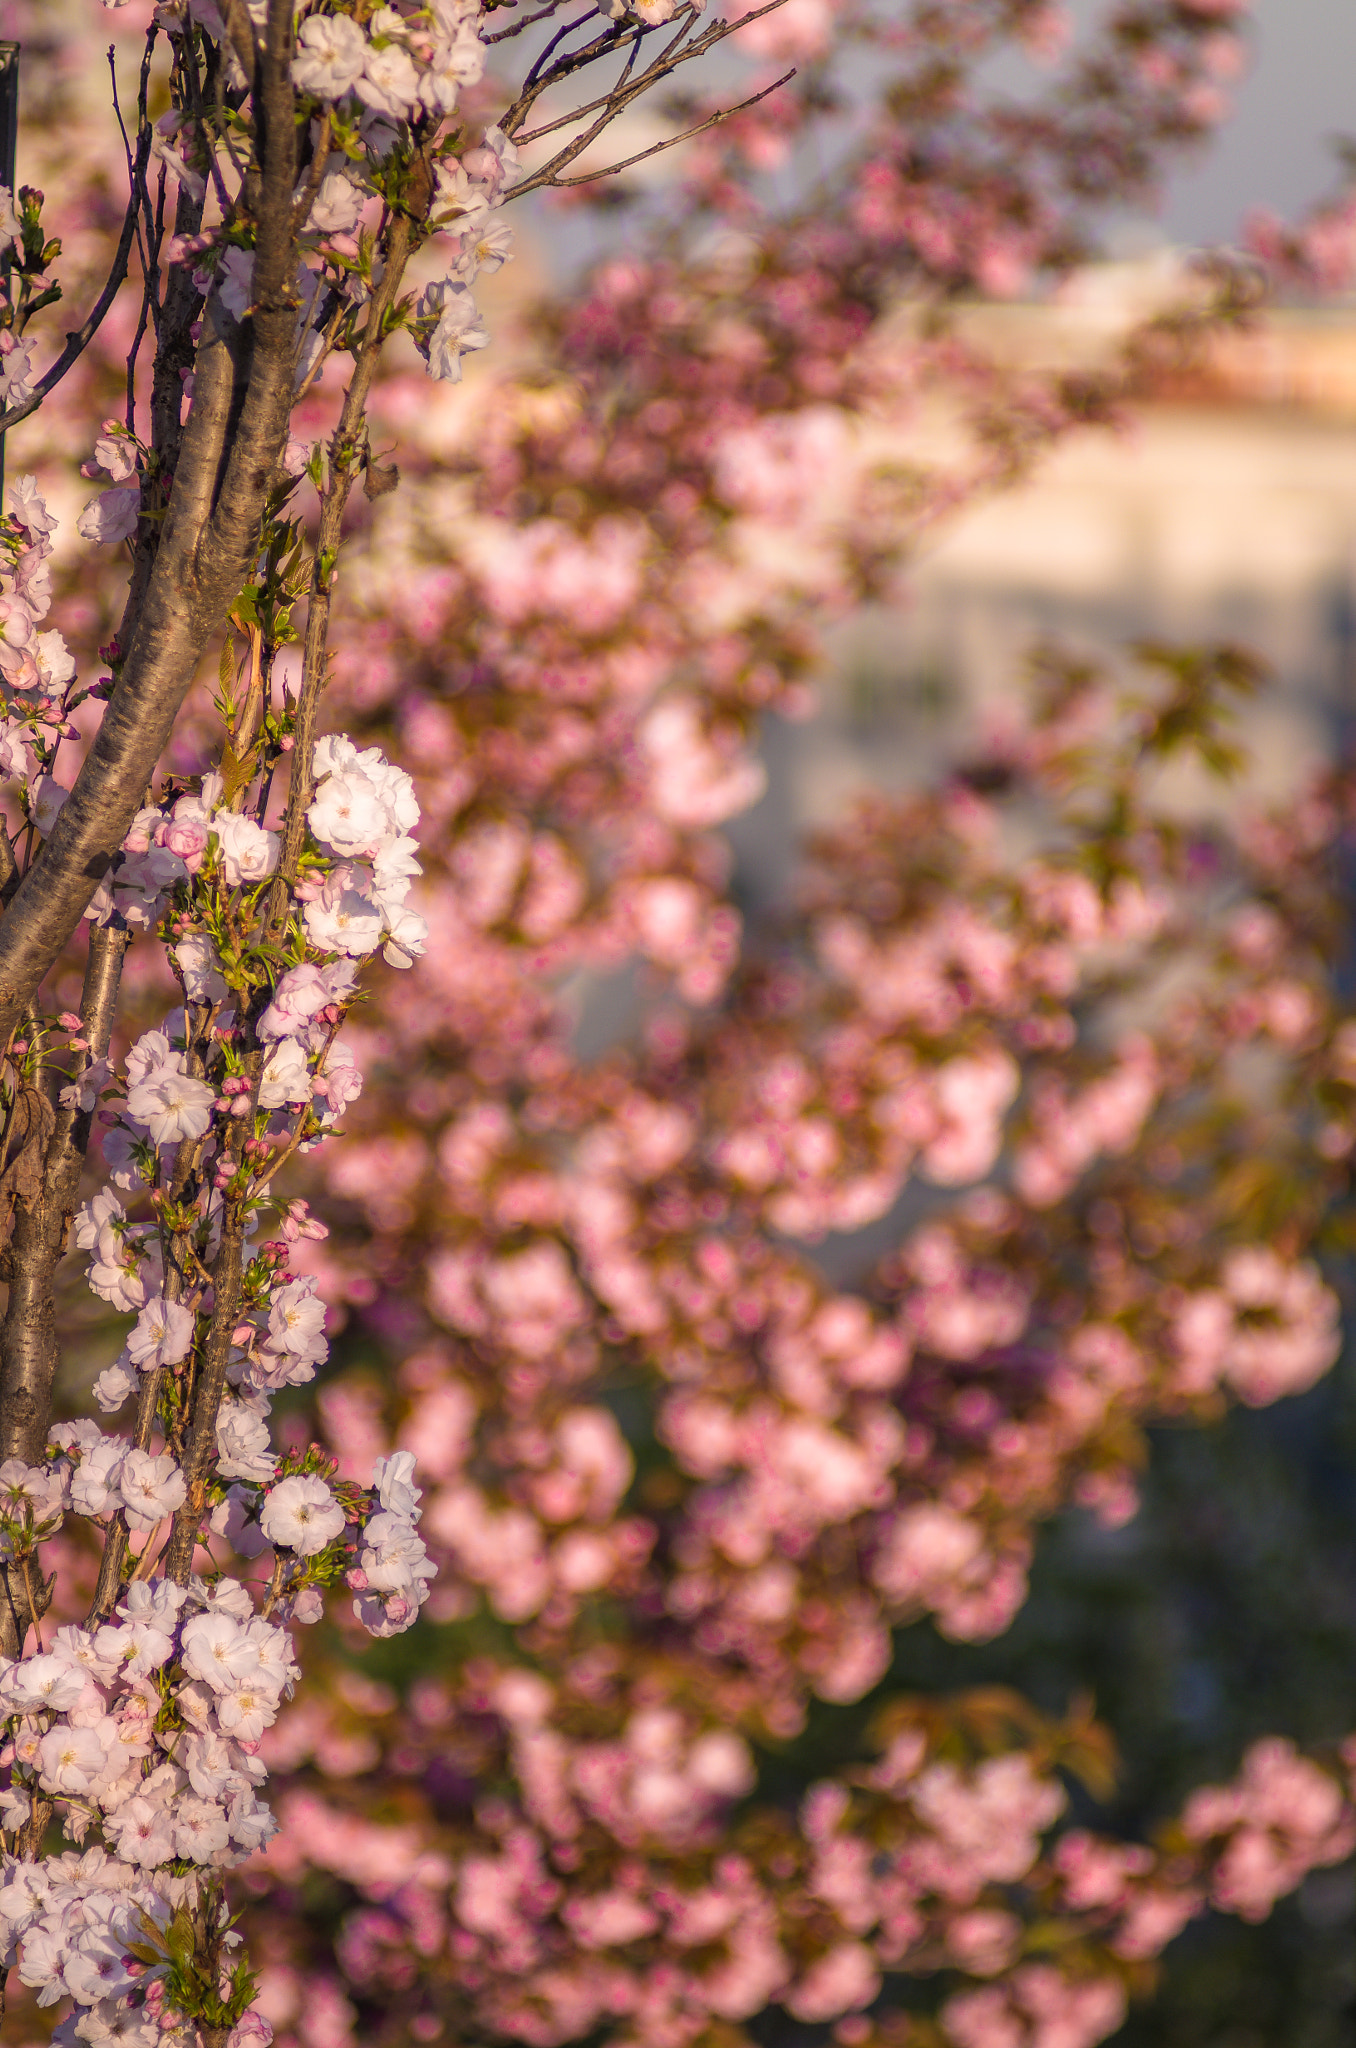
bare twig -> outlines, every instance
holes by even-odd
[[[567,0],[548,0],[548,4],[534,13],[525,16],[508,27],[483,37],[482,41],[488,45],[517,36],[532,26],[554,14]]]
[[[514,186],[505,196],[507,202],[547,185],[591,181],[583,178],[566,182],[559,177],[627,107],[680,66],[699,57],[748,24],[785,4],[785,0],[767,0],[767,4],[732,23],[717,21],[694,40],[686,41],[690,22],[636,78],[615,88],[602,105],[598,118],[554,156],[546,166]],[[522,95],[500,124],[508,134],[514,134],[540,92],[580,65],[606,54],[601,40],[588,51],[579,53],[578,64],[571,55],[559,61],[529,94]],[[733,107],[720,115],[721,120],[742,109]],[[767,95],[761,92],[748,105]],[[596,175],[611,175],[609,170]]]
[[[131,248],[137,229],[151,138],[149,126],[139,135],[135,160],[133,185],[113,262],[101,293],[80,329],[68,333],[62,353],[38,381],[29,400],[0,412],[0,437],[39,409],[45,398],[63,380],[97,332],[125,280]]]
[[[551,181],[555,188],[564,188],[590,182],[617,174],[655,155],[686,142],[754,106],[789,82],[797,74],[794,68],[757,94],[734,106],[720,110],[693,127],[653,145],[617,163],[597,171]]]

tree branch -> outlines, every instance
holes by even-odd
[[[127,275],[129,259],[143,197],[145,175],[150,153],[152,128],[147,124],[139,131],[135,156],[131,167],[132,187],[112,266],[100,295],[80,328],[67,334],[62,352],[37,383],[29,400],[0,412],[0,437],[37,411],[50,392],[63,380],[99,329]],[[148,31],[148,50],[142,66],[149,62],[149,51],[158,31]]]
[[[238,326],[225,315],[215,291],[208,302],[197,360],[195,393],[158,550],[129,631],[121,677],[74,789],[0,925],[0,1043],[7,1038],[81,917],[139,808],[209,637],[218,629],[252,569],[267,492],[283,447],[291,406],[296,240],[290,223],[295,171],[295,107],[289,75],[291,0],[270,0],[266,39],[255,60],[255,94],[260,166],[252,208],[256,225],[255,307]]]
[[[629,105],[680,66],[705,53],[739,29],[785,4],[785,0],[768,0],[766,4],[733,23],[717,21],[692,42],[683,42],[692,24],[685,24],[679,35],[630,84],[619,84],[605,101],[592,103],[603,107],[598,119],[563,148],[543,169],[517,184],[505,196],[506,203],[540,187],[559,183],[558,174],[576,159]],[[572,58],[564,58],[529,94],[522,95],[500,124],[507,135],[516,132],[539,93],[570,68],[578,68]],[[578,54],[581,64],[607,52],[596,45]],[[742,109],[727,109],[721,119]],[[767,95],[761,92],[750,104]],[[583,178],[567,182],[588,182]]]
[[[734,106],[719,110],[697,125],[601,170],[566,178],[555,178],[550,182],[554,188],[562,189],[618,174],[636,164],[688,141],[755,105],[786,84],[797,75],[794,68],[757,94]]]

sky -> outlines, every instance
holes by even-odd
[[[1194,168],[1184,170],[1172,183],[1161,224],[1170,240],[1190,244],[1237,240],[1240,223],[1252,207],[1266,205],[1289,217],[1326,193],[1336,174],[1331,138],[1342,135],[1356,136],[1356,0],[1255,0],[1254,64],[1237,93],[1236,114]]]

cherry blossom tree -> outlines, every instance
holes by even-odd
[[[1091,247],[1099,209],[1146,194],[1171,152],[1209,133],[1241,49],[1234,0],[1120,5],[1066,51],[1057,10],[1025,0],[878,10],[797,0],[711,21],[672,0],[592,8],[168,0],[111,13],[114,84],[138,63],[123,167],[99,140],[62,195],[93,310],[57,351],[43,319],[65,257],[34,186],[11,196],[1,426],[99,483],[63,564],[46,493],[11,461],[0,656],[13,801],[1,941],[10,1299],[1,1333],[7,1962],[67,2040],[345,2038],[734,2043],[771,2008],[838,2041],[1083,2048],[1113,2032],[1165,1946],[1208,1903],[1249,1918],[1356,1843],[1348,1751],[1310,1760],[1277,1735],[1146,1843],[1085,1826],[1110,1777],[1109,1739],[1084,1706],[1057,1720],[1008,1691],[910,1698],[889,1681],[896,1631],[923,1614],[955,1642],[993,1639],[1023,1604],[1034,1529],[1071,1499],[1114,1526],[1133,1514],[1148,1421],[1271,1402],[1320,1378],[1340,1341],[1328,1279],[1356,1133],[1354,1032],[1330,973],[1349,789],[1336,777],[1281,816],[1184,826],[1160,798],[1165,765],[1232,771],[1231,707],[1256,679],[1240,652],[1149,649],[1103,673],[1048,652],[1029,697],[930,793],[870,804],[821,840],[786,930],[743,939],[720,828],[760,795],[759,718],[804,714],[824,622],[891,590],[919,535],[1117,404],[1252,300],[1250,272],[1205,265],[1100,375],[1019,376],[984,358],[949,309],[1056,277]],[[597,215],[608,256],[528,319],[499,368],[452,389],[489,336],[472,288],[512,254],[505,205],[550,185],[572,204],[657,145],[585,156],[638,98],[721,50],[668,107],[679,179]],[[70,1391],[57,1344],[68,1234],[105,1316],[93,1401],[131,1426],[111,1434]],[[592,1060],[571,1039],[580,982],[632,969],[637,1028]],[[856,1288],[833,1285],[814,1248],[891,1217],[895,1247]],[[814,1715],[842,1716],[829,1765],[777,1789],[777,1765]],[[50,107],[69,97],[91,14],[80,5],[43,52]],[[996,92],[989,61],[1014,46],[1047,67],[1025,99]]]
[[[324,1231],[273,1185],[297,1150],[314,1148],[362,1086],[341,1028],[369,955],[407,970],[424,951],[428,927],[411,905],[419,808],[408,773],[343,735],[316,736],[344,511],[356,480],[377,495],[393,481],[371,455],[366,411],[381,348],[397,328],[411,333],[433,379],[457,378],[462,354],[487,340],[469,286],[506,243],[491,220],[517,165],[502,124],[475,140],[449,119],[485,61],[475,6],[294,8],[290,0],[166,0],[144,25],[124,219],[111,268],[87,319],[40,373],[41,315],[62,293],[37,187],[5,194],[4,432],[58,392],[139,262],[124,415],[105,418],[82,473],[105,484],[78,521],[87,543],[128,546],[131,571],[103,677],[84,680],[50,614],[54,517],[31,474],[11,485],[3,534],[4,765],[20,786],[20,824],[2,839],[8,1304],[0,1337],[6,1746],[6,1961],[45,2006],[72,2000],[61,2038],[249,2038],[252,1977],[221,1884],[273,1831],[258,1746],[297,1674],[286,1622],[318,1620],[324,1587],[344,1579],[371,1634],[407,1629],[432,1578],[408,1453],[377,1461],[369,1488],[342,1482],[320,1448],[278,1457],[266,1421],[275,1395],[312,1378],[326,1351],[323,1302],[289,1266],[291,1244]],[[109,1416],[136,1402],[131,1434],[52,1414],[59,1350],[53,1276],[73,1228],[95,1296],[136,1317],[121,1353],[96,1376],[94,1402]],[[648,22],[625,12],[565,61],[541,52],[508,119],[522,120],[542,91],[618,52],[628,60],[593,129],[730,31],[687,13],[659,62],[636,68]],[[110,1056],[128,937],[140,930],[161,942],[181,1000],[115,1062]],[[230,626],[219,670],[213,766],[155,785],[162,757],[208,644]],[[69,1512],[102,1532],[89,1612],[43,1639],[56,1585],[41,1558]],[[329,361],[347,358],[348,377],[327,436],[303,445],[290,425]],[[90,927],[79,1009],[45,1006],[41,986],[82,921]],[[411,256],[441,235],[453,266],[443,280],[403,293]],[[293,690],[277,699],[275,665],[306,604]],[[97,1116],[106,1183],[79,1205],[81,1174]],[[270,1567],[245,1581],[221,1564],[212,1540]],[[89,741],[72,784],[56,775],[62,745]],[[538,174],[549,182],[580,152],[569,143]],[[314,529],[296,503],[303,482],[315,493]],[[93,698],[103,709],[92,733],[75,716]],[[72,1848],[44,1855],[55,1819]],[[282,1235],[253,1243],[270,1212]]]

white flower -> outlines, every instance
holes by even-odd
[[[43,538],[51,534],[58,521],[48,509],[33,474],[26,474],[16,479],[8,488],[6,494],[9,509],[17,521],[36,538]]]
[[[192,934],[179,940],[172,950],[172,956],[183,979],[187,999],[191,1002],[209,1003],[223,1000],[229,995],[229,989],[220,971],[220,959],[216,949],[205,935]]]
[[[264,1418],[240,1402],[224,1403],[217,1419],[216,1434],[219,1454],[218,1468],[222,1476],[228,1478],[266,1480],[272,1478],[277,1459],[270,1449],[269,1431]]]
[[[396,44],[389,44],[383,49],[368,48],[362,75],[356,82],[356,92],[367,107],[394,120],[403,120],[419,102],[420,94],[419,74],[408,52]]]
[[[458,279],[468,283],[479,273],[492,274],[513,259],[513,229],[503,221],[489,221],[481,226],[472,226],[459,237],[460,248],[455,273]]]
[[[173,1753],[176,1764],[187,1772],[191,1788],[201,1799],[215,1801],[230,1791],[248,1791],[252,1780],[245,1775],[247,1768],[257,1773],[253,1782],[262,1782],[264,1768],[261,1762],[241,1754],[236,1746],[220,1735],[207,1732],[191,1732],[177,1742]]]
[[[313,1475],[295,1475],[281,1481],[269,1493],[260,1515],[260,1526],[271,1544],[291,1549],[302,1556],[316,1555],[346,1527],[344,1511],[325,1482]]]
[[[346,734],[329,734],[321,737],[315,744],[313,755],[313,771],[317,779],[331,774],[342,773],[361,759],[355,742]]]
[[[91,1291],[108,1302],[121,1314],[138,1311],[146,1299],[147,1289],[134,1251],[124,1248],[115,1239],[110,1247],[99,1246],[99,1255],[91,1263],[86,1278]]]
[[[367,895],[351,885],[352,870],[340,868],[327,878],[319,896],[305,905],[304,920],[308,938],[319,950],[345,953],[351,957],[362,957],[374,951],[381,941],[383,921],[380,907]]]
[[[231,246],[222,251],[217,271],[217,286],[220,303],[225,311],[236,320],[243,319],[251,303],[254,262],[254,253]]]
[[[118,486],[100,493],[86,505],[77,523],[77,531],[82,538],[100,544],[112,544],[131,538],[136,532],[140,511],[141,492],[139,484],[135,486]]]
[[[105,1414],[114,1414],[139,1387],[137,1372],[120,1358],[113,1366],[105,1369],[96,1379],[93,1389],[95,1401]]]
[[[96,1517],[115,1510],[120,1503],[118,1476],[122,1461],[129,1446],[125,1437],[106,1438],[84,1454],[71,1482],[72,1507],[76,1513],[89,1517]]]
[[[86,1677],[83,1670],[75,1669],[63,1658],[46,1653],[28,1659],[10,1669],[7,1680],[7,1692],[21,1710],[32,1712],[43,1710],[64,1713],[77,1705],[85,1689]]]
[[[361,74],[368,55],[368,46],[360,28],[349,18],[342,16],[310,16],[298,31],[298,51],[292,62],[291,75],[295,87],[320,99],[336,101],[352,92]]]
[[[163,1295],[147,1302],[127,1340],[127,1353],[131,1360],[144,1370],[179,1362],[187,1356],[192,1345],[195,1319],[192,1311],[181,1303],[168,1301]]]
[[[374,893],[379,902],[403,902],[411,882],[424,872],[418,857],[418,842],[410,835],[402,835],[381,847],[372,862]]]
[[[127,1455],[120,1475],[119,1488],[129,1528],[135,1531],[148,1531],[183,1505],[187,1494],[186,1484],[174,1459],[166,1452],[158,1456],[133,1448]]]
[[[456,24],[455,30],[435,46],[420,86],[422,104],[430,114],[445,116],[453,112],[462,86],[478,82],[484,72],[485,52],[474,22],[465,18]]]
[[[58,1098],[61,1105],[87,1113],[94,1109],[103,1091],[111,1081],[111,1067],[107,1057],[102,1057],[87,1064],[72,1082],[61,1090]]]
[[[70,1469],[64,1462],[51,1467],[28,1465],[20,1459],[9,1459],[0,1464],[0,1517],[13,1520],[16,1525],[26,1528],[30,1519],[34,1528],[40,1530],[46,1522],[59,1523],[65,1509]]]
[[[260,1662],[258,1650],[238,1621],[223,1613],[203,1613],[192,1616],[183,1626],[181,1661],[191,1675],[205,1682],[217,1693],[234,1690],[238,1684],[257,1672]]]
[[[422,1540],[411,1522],[402,1516],[384,1510],[369,1520],[363,1531],[364,1545],[358,1560],[371,1589],[377,1593],[406,1592],[420,1599],[424,1597],[422,1581],[435,1576],[435,1568],[429,1559]]]
[[[217,1805],[200,1799],[177,1800],[172,1810],[175,1850],[179,1856],[204,1864],[210,1863],[218,1852],[225,1849],[229,1842],[229,1830],[225,1816]]]
[[[223,872],[230,887],[250,886],[262,881],[276,870],[280,849],[280,835],[265,830],[244,816],[228,812],[218,812],[213,820],[213,829],[219,841]]]
[[[31,775],[33,766],[29,745],[27,727],[19,721],[2,721],[0,725],[0,770],[5,776],[25,780]]]
[[[32,357],[37,341],[31,337],[26,340],[15,341],[9,352],[0,356],[0,400],[7,407],[25,404],[34,394],[30,379],[32,372]]]
[[[461,354],[488,346],[489,336],[467,285],[450,278],[427,287],[420,297],[417,309],[421,317],[437,316],[435,325],[422,347],[429,374],[438,381],[461,381]]]
[[[248,1512],[253,1502],[253,1496],[240,1487],[232,1487],[225,1498],[212,1509],[208,1524],[213,1533],[226,1539],[239,1556],[248,1559],[259,1556],[268,1546],[255,1520],[251,1519]]]
[[[33,646],[35,660],[47,694],[56,695],[76,675],[76,664],[59,630],[52,629],[37,634]]]
[[[222,1730],[241,1742],[256,1741],[278,1716],[278,1696],[257,1678],[242,1683],[236,1691],[221,1695],[217,1703],[217,1717]]]
[[[28,804],[29,814],[40,833],[45,837],[50,833],[71,792],[44,772],[28,785]]]
[[[382,955],[390,966],[403,969],[408,968],[425,952],[429,928],[425,919],[413,910],[400,905],[390,916]]]
[[[145,1127],[157,1148],[206,1134],[216,1093],[209,1085],[182,1073],[182,1055],[174,1055],[129,1091],[127,1102],[128,1112]]]
[[[39,1991],[37,2005],[51,2004],[61,1997],[65,1989],[62,1973],[70,1950],[66,1931],[59,1919],[54,1916],[25,1930],[23,1952],[19,1965],[20,1981]]]
[[[328,1108],[321,1120],[328,1123],[342,1113],[348,1102],[357,1099],[363,1088],[363,1076],[350,1047],[344,1041],[335,1043],[326,1059],[316,1080],[315,1095],[328,1103]]]
[[[90,1418],[81,1418],[69,1422],[53,1424],[49,1431],[49,1441],[56,1444],[69,1456],[78,1450],[82,1455],[95,1447],[104,1440],[104,1433],[98,1424]]]
[[[422,1490],[414,1486],[415,1456],[411,1451],[398,1451],[375,1461],[373,1469],[373,1483],[383,1509],[412,1522],[418,1520],[420,1511],[418,1505],[422,1497]]]
[[[253,1854],[278,1832],[278,1824],[267,1806],[249,1794],[236,1796],[231,1802],[229,1814],[232,1843],[245,1854]]]
[[[168,1862],[175,1853],[169,1812],[165,1808],[156,1806],[144,1797],[137,1796],[104,1818],[104,1834],[112,1838],[117,1856],[123,1861],[149,1868]]]
[[[288,1284],[274,1294],[268,1323],[268,1342],[275,1349],[296,1353],[301,1356],[314,1355],[317,1347],[324,1344],[325,1305],[315,1292],[316,1281],[310,1277]]]
[[[287,1104],[300,1104],[309,1101],[312,1090],[306,1051],[296,1038],[286,1038],[277,1042],[263,1070],[258,1100],[264,1108],[277,1108]]]
[[[120,1242],[117,1226],[126,1222],[126,1210],[118,1197],[110,1189],[103,1189],[78,1209],[74,1219],[75,1240],[78,1247],[87,1251],[97,1245],[102,1255],[115,1250]]]
[[[257,1618],[251,1618],[248,1624],[249,1632],[259,1651],[261,1674],[269,1679],[279,1693],[292,1688],[300,1676],[300,1670],[293,1655],[290,1636],[286,1630]]]
[[[335,993],[322,970],[310,962],[304,962],[282,974],[273,992],[272,999],[260,1018],[257,1027],[258,1036],[265,1040],[276,1040],[303,1032],[314,1016],[335,1001]]]
[[[94,2048],[154,2048],[158,2037],[147,2020],[145,2010],[135,2011],[119,1995],[136,1980],[126,1967],[128,1940],[136,1938],[129,1927],[121,1931],[110,1925],[95,1929],[85,1928],[63,1971],[68,1990],[83,2010],[72,2014],[75,2038]]]
[[[142,1034],[131,1048],[126,1061],[126,1072],[129,1089],[134,1087],[149,1076],[153,1070],[180,1057],[167,1030],[153,1029]]]
[[[327,170],[322,178],[307,221],[308,230],[322,234],[350,233],[357,227],[367,195],[341,170]]]
[[[96,1633],[94,1647],[101,1660],[114,1671],[132,1678],[148,1676],[168,1662],[173,1646],[172,1637],[166,1628],[151,1620],[132,1620],[117,1625],[105,1624]]]
[[[330,774],[322,784],[308,812],[308,823],[316,838],[341,856],[361,854],[381,844],[390,836],[387,812],[379,790],[369,778],[360,772]]]
[[[92,1728],[57,1726],[44,1736],[38,1747],[39,1780],[47,1791],[60,1794],[85,1794],[102,1772],[106,1761],[104,1749],[98,1735]]]

